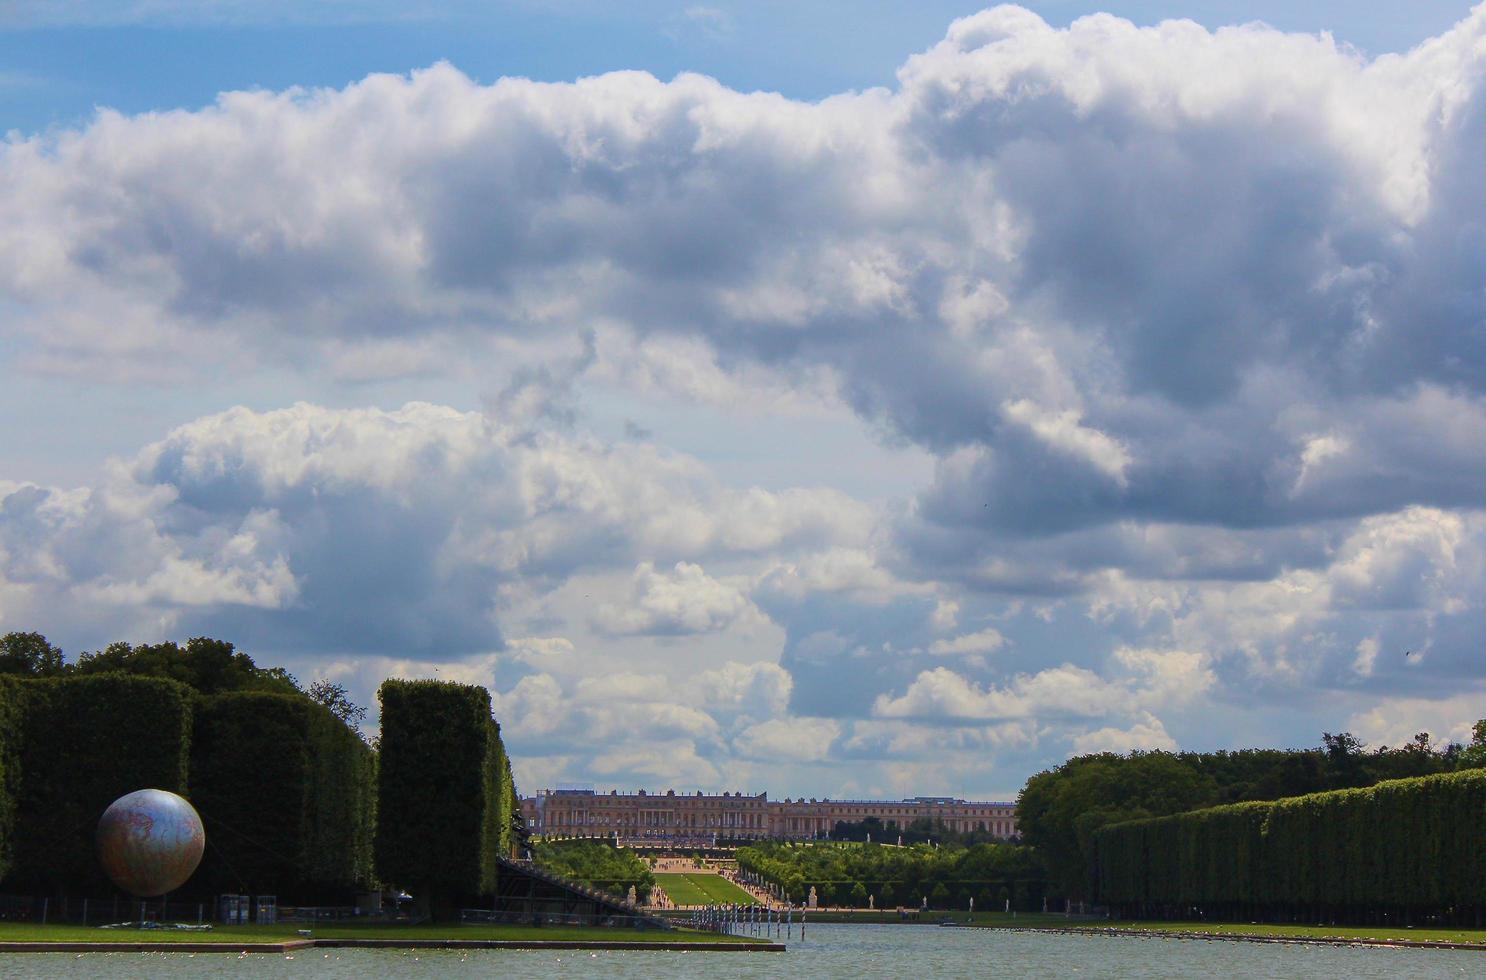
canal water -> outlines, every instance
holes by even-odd
[[[33,977],[352,978],[356,980],[390,980],[394,978],[550,978],[554,977],[717,978],[915,978],[1055,977],[1190,978],[1433,978],[1486,977],[1486,952],[1266,944],[1026,933],[917,925],[849,925],[813,924],[804,943],[796,939],[785,953],[713,953],[489,950],[475,951],[308,950],[289,955],[183,954],[9,954],[0,965],[0,975]]]

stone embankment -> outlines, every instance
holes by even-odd
[[[454,949],[463,950],[496,949],[619,950],[709,952],[783,952],[786,946],[781,943],[737,941],[661,941],[557,940],[469,940],[451,939],[307,938],[274,943],[254,942],[243,943],[213,942],[42,941],[0,942],[0,953],[27,952],[111,953],[117,952],[167,953],[172,952],[195,953],[210,952],[248,954],[258,953],[279,954],[312,949]]]

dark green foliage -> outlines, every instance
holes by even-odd
[[[16,813],[16,798],[19,787],[20,767],[19,757],[24,705],[23,685],[12,678],[0,676],[0,879],[4,879],[11,867],[13,855],[12,850]]]
[[[317,903],[340,901],[374,881],[374,855],[397,883],[417,888],[423,901],[488,894],[494,888],[498,855],[514,852],[521,807],[485,689],[449,684],[391,681],[383,686],[385,770],[349,723],[364,715],[338,685],[320,684],[307,695],[283,669],[259,667],[228,643],[197,636],[184,645],[116,643],[69,666],[41,634],[11,633],[0,639],[0,876],[9,890],[63,895],[105,895],[113,891],[98,869],[91,838],[105,806],[127,792],[154,787],[188,795],[207,824],[208,847],[202,868],[184,890],[204,896],[218,890],[277,893],[283,899]],[[380,783],[390,787],[385,834],[374,834]]]
[[[1269,800],[1335,788],[1329,781],[1324,753],[1314,750],[1298,751],[1267,749],[1245,749],[1202,753],[1189,752],[1177,753],[1177,758],[1211,780],[1216,792],[1212,804],[1233,803],[1254,800]]]
[[[1248,803],[1112,825],[1095,833],[1100,899],[1130,914],[1145,916],[1302,919],[1318,921],[1393,922],[1423,918],[1477,924],[1486,907],[1486,777],[1486,771],[1472,771],[1383,782],[1370,787],[1311,794],[1267,803]]]
[[[636,889],[638,899],[645,900],[654,886],[654,878],[648,864],[631,850],[616,848],[611,842],[587,840],[549,841],[534,844],[532,849],[534,860],[538,865],[564,877],[608,890],[624,898],[632,885]]]
[[[273,691],[283,693],[300,693],[294,678],[281,668],[259,668],[247,654],[236,651],[233,643],[196,636],[188,640],[183,648],[172,642],[132,645],[116,641],[97,653],[83,653],[71,671],[81,675],[117,673],[166,678],[180,682],[206,695],[245,690]]]
[[[189,688],[161,678],[102,675],[22,680],[23,704],[19,758],[20,768],[11,885],[56,892],[87,889],[101,895],[111,890],[99,871],[92,846],[96,824],[106,807],[121,795],[147,787],[186,793],[193,699]]]
[[[1301,750],[1252,749],[1203,753],[1133,752],[1126,756],[1108,753],[1074,758],[1056,769],[1037,774],[1027,783],[1019,801],[1018,826],[1025,842],[1036,845],[1048,865],[1055,893],[1077,900],[1092,897],[1092,836],[1102,825],[1229,803],[1271,800],[1341,788],[1370,786],[1384,780],[1430,775],[1486,762],[1486,748],[1477,753],[1458,745],[1435,747],[1423,732],[1404,746],[1371,750],[1351,733],[1325,734],[1321,748]]]
[[[496,886],[497,857],[510,842],[510,804],[501,798],[509,770],[485,688],[443,682],[387,680],[378,691],[382,707],[377,822],[375,842],[376,868],[381,879],[413,889],[416,898],[434,915],[448,914],[455,900],[490,893]]]
[[[879,909],[897,902],[917,905],[920,897],[928,894],[939,907],[967,905],[970,895],[999,894],[1002,890],[1019,896],[1019,907],[1027,911],[1039,906],[1045,890],[1045,872],[1031,848],[1008,844],[978,844],[967,847],[955,845],[935,847],[923,844],[900,847],[878,844],[762,842],[737,849],[739,868],[777,886],[794,901],[804,901],[813,885],[822,901],[866,907],[870,896],[876,896]]]
[[[348,690],[343,685],[324,679],[313,681],[305,692],[310,699],[324,706],[347,726],[356,729],[364,722],[366,715],[366,708],[357,704],[350,699]]]
[[[1458,765],[1462,768],[1486,768],[1486,720],[1480,720],[1473,727],[1473,736],[1471,744],[1464,747],[1458,755]]]
[[[28,676],[54,676],[61,673],[64,668],[62,651],[49,643],[42,634],[35,632],[11,632],[0,637],[0,674]]]
[[[902,827],[893,821],[885,822],[874,815],[855,822],[837,821],[831,830],[830,839],[840,841],[891,843],[916,844],[929,842],[967,846],[975,844],[1000,842],[1006,838],[987,830],[958,831],[950,828],[943,821],[927,817],[919,818]]]
[[[1136,752],[1127,757],[1109,753],[1074,758],[1057,769],[1031,777],[1021,794],[1018,809],[1018,822],[1023,841],[1036,847],[1047,866],[1054,893],[1083,899],[1090,894],[1093,834],[1102,826],[1122,821],[1180,812],[1213,803],[1217,793],[1216,781],[1173,754],[1162,752]]]
[[[327,708],[302,696],[260,692],[238,692],[203,698],[197,710],[190,777],[191,797],[206,824],[210,846],[199,877],[209,892],[274,893],[284,900],[318,903],[342,897],[371,881],[371,837],[374,808],[374,762],[371,750]]]
[[[519,798],[517,794],[509,758],[499,736],[500,728],[498,722],[495,726],[495,747],[497,755],[493,768],[496,778],[496,813],[500,823],[497,850],[500,855],[512,857],[517,851],[516,827],[523,825]]]

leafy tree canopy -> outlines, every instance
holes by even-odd
[[[63,655],[60,649],[50,644],[42,634],[35,632],[11,632],[0,637],[0,674],[32,676],[52,676],[62,673],[64,669]]]
[[[623,897],[631,886],[635,887],[638,899],[646,899],[656,882],[646,860],[639,857],[630,849],[618,849],[607,841],[578,840],[574,841],[543,841],[532,845],[532,855],[538,865],[564,877],[606,890]]]
[[[929,895],[936,907],[961,906],[972,896],[979,904],[993,900],[1003,887],[1020,887],[1027,909],[1036,904],[1032,895],[1040,895],[1045,872],[1032,848],[1004,843],[979,843],[968,847],[952,844],[940,846],[880,844],[874,836],[874,843],[836,842],[803,843],[762,841],[737,849],[739,868],[781,888],[793,901],[803,901],[814,886],[820,898],[864,907],[874,895],[880,908],[899,901],[917,905],[919,896]]]
[[[1017,819],[1024,840],[1038,849],[1047,865],[1052,882],[1067,895],[1081,896],[1087,893],[1093,833],[1107,824],[1180,812],[1209,804],[1217,795],[1217,781],[1167,752],[1136,752],[1127,757],[1110,753],[1074,758],[1057,769],[1033,776],[1022,791]]]
[[[875,815],[856,822],[837,821],[830,832],[830,840],[845,841],[914,844],[930,842],[967,846],[980,843],[994,843],[1007,839],[989,830],[956,831],[947,826],[943,821],[923,816],[902,827],[892,821],[885,822]]]
[[[247,654],[236,650],[232,643],[205,637],[194,637],[181,646],[172,641],[134,645],[121,641],[112,643],[100,651],[82,654],[73,669],[78,675],[117,672],[174,679],[206,695],[251,690],[285,693],[302,693],[294,677],[282,668],[259,668]]]
[[[348,690],[343,685],[322,679],[312,682],[306,692],[311,699],[323,705],[350,728],[357,729],[364,722],[366,715],[366,708],[357,704],[350,699]]]
[[[1018,821],[1023,840],[1039,849],[1056,889],[1069,898],[1087,898],[1091,892],[1093,834],[1105,825],[1232,803],[1275,800],[1337,789],[1372,786],[1380,781],[1431,775],[1486,764],[1486,723],[1482,723],[1471,746],[1435,745],[1428,733],[1420,733],[1401,747],[1382,746],[1372,750],[1352,732],[1324,733],[1321,747],[1301,750],[1251,749],[1203,753],[1133,752],[1126,756],[1110,753],[1079,757],[1030,778],[1019,799]]]

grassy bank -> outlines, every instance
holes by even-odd
[[[1367,926],[1287,925],[1248,923],[1109,921],[1096,923],[1084,922],[1063,923],[1069,926],[1116,930],[1124,932],[1165,934],[1176,933],[1251,937],[1273,939],[1343,939],[1352,941],[1468,943],[1486,945],[1486,930],[1451,928],[1413,928],[1402,926]]]
[[[946,920],[959,925],[974,925],[984,927],[1014,927],[1031,928],[1043,926],[1064,926],[1080,923],[1087,920],[1071,920],[1059,914],[1019,913],[1014,916],[1001,912],[977,912],[972,916],[965,911],[930,910],[919,912],[908,910],[906,918],[901,918],[894,908],[873,910],[859,909],[820,909],[807,911],[807,921],[813,923],[897,924],[937,925]]]
[[[1144,921],[1072,918],[1056,913],[1019,913],[1014,916],[1001,912],[978,912],[972,917],[965,912],[931,911],[905,921],[912,923],[934,925],[948,919],[958,925],[972,925],[982,928],[1052,929],[1061,930],[1115,930],[1134,933],[1239,936],[1272,939],[1343,939],[1353,941],[1397,942],[1402,941],[1486,944],[1486,929],[1438,928],[1413,928],[1402,926],[1347,926],[1244,923]],[[901,923],[895,910],[809,911],[808,922]]]
[[[1486,929],[1432,928],[1397,926],[1349,926],[1242,923],[1145,921],[1072,918],[1056,913],[1018,913],[1015,917],[1002,912],[977,912],[973,917],[964,912],[929,911],[920,913],[918,918],[900,919],[895,910],[819,910],[807,913],[809,923],[909,924],[936,925],[947,920],[959,926],[1019,929],[1098,932],[1115,931],[1134,934],[1239,937],[1274,940],[1292,939],[1298,941],[1342,940],[1352,942],[1421,942],[1486,945]]]
[[[746,938],[689,930],[629,929],[573,926],[530,927],[525,925],[318,925],[311,930],[315,939],[344,939],[550,941],[697,942],[741,942]],[[255,926],[218,926],[207,932],[128,929],[108,929],[71,925],[39,925],[27,923],[0,923],[0,942],[119,942],[240,944],[282,942],[300,938],[298,924]]]

